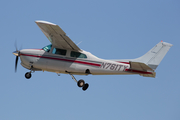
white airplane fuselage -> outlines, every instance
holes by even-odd
[[[70,56],[70,54],[71,50],[67,50],[67,52],[65,56],[54,54],[50,52],[47,52],[42,49],[23,49],[25,50],[20,50],[20,54],[21,64],[22,66],[28,69],[31,69],[31,66],[33,66],[33,69],[38,71],[39,70],[52,72],[59,73],[71,73],[77,75],[85,75],[89,74],[98,75],[102,75],[107,74],[105,75],[124,74],[135,74],[129,71],[130,66],[129,62],[123,62],[108,60],[101,59],[95,56],[90,53],[85,51],[80,51],[88,57],[86,58],[75,58]],[[148,72],[147,72],[147,74],[152,74]]]

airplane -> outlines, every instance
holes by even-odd
[[[65,74],[69,74],[72,78],[77,84],[77,86],[81,88],[85,91],[90,85],[81,79],[77,81],[74,75],[90,75],[88,74],[95,75],[130,75],[134,74],[146,77],[151,77],[155,78],[156,74],[155,70],[158,66],[172,45],[172,44],[161,41],[145,54],[139,58],[133,59],[125,59],[107,60],[99,58],[89,52],[83,50],[78,47],[66,34],[59,26],[53,23],[39,20],[35,22],[51,43],[51,44],[46,46],[41,49],[27,49],[17,50],[12,53],[16,56],[15,65],[15,72],[17,71],[17,67],[19,56],[20,58],[22,66],[30,71],[25,74],[25,78],[30,79],[33,72],[38,71],[43,71],[54,72],[59,75],[60,73]]]

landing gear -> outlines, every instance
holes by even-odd
[[[88,83],[85,83],[85,81],[81,79],[82,80],[77,81],[75,77],[70,73],[69,73],[74,81],[77,82],[77,86],[79,87],[83,87],[82,88],[83,91],[88,90],[86,89],[90,86],[89,85]]]
[[[84,82],[85,81],[81,79],[81,81],[80,79],[77,83],[78,87],[82,87],[82,91],[83,89],[85,91],[89,86],[89,84]]]
[[[25,73],[25,77],[26,79],[30,79],[32,75],[31,73],[36,72],[33,70],[33,66],[31,64],[31,69],[30,70],[32,71]]]
[[[83,87],[85,83],[84,80],[83,81],[82,79],[77,82],[78,87]]]
[[[81,81],[80,79],[77,83],[78,87],[82,87],[83,92],[84,91],[88,89],[87,88],[89,87],[89,84],[84,82],[85,81],[81,79]]]
[[[25,75],[26,79],[30,79],[32,75],[31,76],[31,72],[27,72]]]

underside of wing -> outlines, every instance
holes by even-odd
[[[77,51],[81,50],[66,34],[58,25],[45,21],[35,21],[38,26],[48,39],[51,42],[54,47],[64,49],[69,49]]]

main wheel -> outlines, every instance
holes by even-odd
[[[30,74],[32,73],[28,72],[25,74],[26,79],[30,79],[32,75]]]
[[[87,89],[89,86],[89,84],[87,83],[83,86],[82,90],[85,90],[83,91],[87,90]]]
[[[83,81],[82,79],[77,82],[78,87],[83,87],[85,84],[84,79]]]

